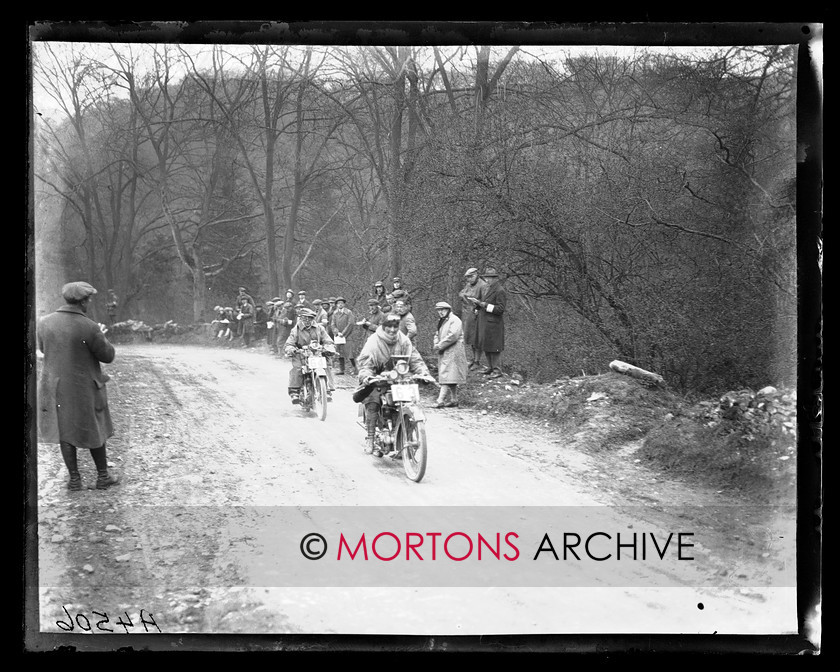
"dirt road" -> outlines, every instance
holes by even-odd
[[[467,408],[438,410],[426,405],[429,466],[421,484],[407,480],[400,464],[364,455],[350,376],[341,378],[325,422],[291,405],[286,392],[289,363],[261,349],[225,349],[142,344],[118,346],[117,360],[109,366],[109,396],[117,433],[109,443],[109,457],[124,482],[108,491],[67,492],[65,471],[56,445],[38,445],[38,505],[40,613],[42,631],[103,632],[333,633],[447,635],[565,633],[796,633],[796,593],[789,577],[795,560],[793,514],[752,516],[735,502],[721,502],[718,493],[689,490],[633,463],[633,443],[612,457],[587,455],[564,447],[563,437],[549,426]],[[488,529],[524,506],[545,516],[562,511],[581,528],[587,515],[596,515],[599,529],[625,532],[692,530],[694,561],[668,565],[628,561],[599,564],[595,574],[564,564],[565,579],[546,583],[497,567],[503,582],[493,585],[475,564],[473,574],[416,583],[393,573],[396,563],[380,562],[391,574],[333,585],[299,558],[300,515],[328,525],[363,525],[364,516],[388,512],[399,528],[422,532],[462,529],[467,519]],[[534,549],[519,539],[523,567],[535,567]],[[92,462],[81,455],[86,484],[94,481]],[[277,558],[284,558],[286,574],[277,581]],[[750,578],[769,575],[780,578],[749,585]],[[289,524],[293,539],[276,532]],[[284,518],[273,527],[265,522],[278,515]]]

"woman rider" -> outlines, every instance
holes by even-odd
[[[424,361],[407,336],[400,332],[400,315],[389,314],[366,342],[357,359],[359,371],[358,379],[362,389],[366,388],[370,379],[393,367],[392,355],[408,355],[409,368],[412,374],[428,382],[435,382]],[[382,454],[375,446],[374,439],[381,404],[380,389],[375,386],[363,399],[353,398],[364,404],[366,433],[365,452],[381,458]]]

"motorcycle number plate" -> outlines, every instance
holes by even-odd
[[[391,393],[392,397],[395,402],[414,402],[419,401],[419,388],[418,384],[406,384],[402,385],[393,385],[391,388]]]
[[[326,368],[326,358],[322,356],[309,356],[307,362],[309,368]]]

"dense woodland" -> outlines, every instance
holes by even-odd
[[[403,276],[421,329],[420,351],[429,351],[436,320],[431,307],[442,298],[455,304],[465,268],[492,265],[501,272],[508,293],[506,366],[538,381],[605,371],[615,358],[658,373],[677,389],[697,392],[793,383],[796,361],[795,46],[728,47],[693,53],[639,48],[628,58],[583,52],[536,58],[523,47],[346,47],[99,44],[60,49],[47,42],[33,44],[33,77],[38,93],[56,112],[34,115],[32,160],[39,260],[58,267],[58,281],[86,279],[102,290],[113,287],[121,299],[119,318],[194,323],[210,321],[213,305],[229,305],[242,283],[263,302],[291,287],[318,297],[344,295],[352,309],[363,311],[373,282]]]

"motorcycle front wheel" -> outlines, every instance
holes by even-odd
[[[415,420],[411,415],[406,415],[396,437],[396,448],[402,455],[404,469],[407,477],[414,482],[419,482],[425,474],[428,454],[424,420]]]
[[[313,392],[311,378],[308,374],[304,379],[304,381],[301,392],[301,409],[306,412],[311,410],[313,402]]]
[[[321,421],[325,421],[327,414],[327,382],[325,377],[317,376],[315,379],[316,386],[314,392],[314,409]]]

